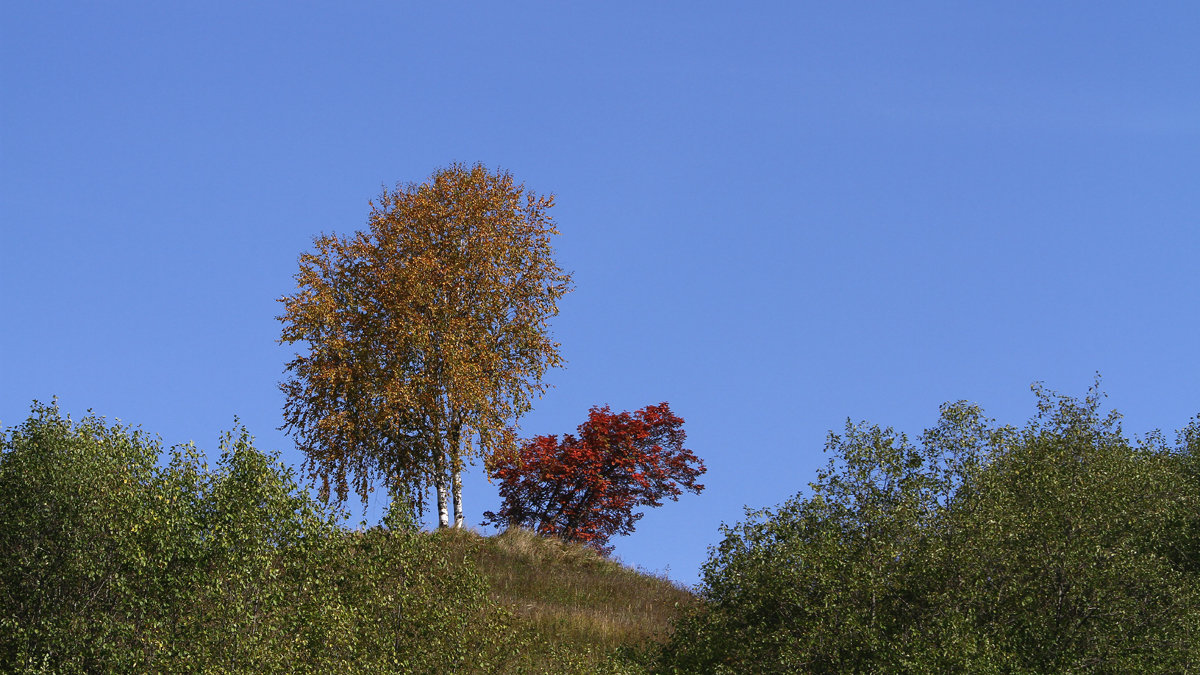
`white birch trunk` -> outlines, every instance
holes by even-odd
[[[464,436],[461,423],[456,420],[451,425],[448,435],[449,439],[449,451],[450,475],[454,513],[454,528],[458,529],[463,527],[462,488],[461,474],[463,465],[463,448]]]
[[[447,492],[444,478],[440,478],[437,482],[436,489],[438,506],[439,520],[439,527],[446,528],[449,524],[448,519],[447,496]]]
[[[452,483],[454,510],[454,528],[462,528],[464,519],[463,515],[462,500],[461,459],[455,458],[452,467]]]
[[[439,527],[444,528],[448,527],[449,523],[447,499],[447,475],[446,475],[444,454],[438,449],[435,464],[435,474],[434,478],[439,521]]]

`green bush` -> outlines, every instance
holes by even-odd
[[[944,406],[939,423],[915,444],[890,429],[848,422],[845,434],[831,434],[827,449],[835,456],[805,497],[799,495],[776,509],[754,513],[742,524],[723,528],[724,539],[704,567],[701,605],[681,619],[654,667],[663,672],[892,672],[1051,673],[1194,672],[1200,665],[1199,452],[1195,423],[1170,447],[1155,434],[1135,446],[1123,437],[1115,415],[1101,416],[1095,390],[1082,401],[1039,391],[1039,413],[1025,428],[995,427],[976,407],[961,403]]]
[[[60,415],[56,407],[35,404],[29,419],[0,438],[0,660],[7,670],[22,672],[426,672],[495,671],[517,650],[506,614],[489,602],[486,583],[462,557],[436,537],[412,531],[349,532],[337,526],[335,515],[297,486],[289,469],[254,449],[245,429],[223,436],[219,466],[210,472],[195,447],[177,447],[160,466],[161,444],[145,434],[90,416],[76,423]]]

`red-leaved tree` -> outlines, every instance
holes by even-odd
[[[612,413],[608,406],[591,408],[587,421],[578,427],[578,436],[539,436],[524,442],[515,452],[491,457],[489,473],[498,483],[503,502],[499,513],[485,512],[485,523],[527,527],[540,533],[586,544],[605,554],[613,550],[607,543],[613,535],[630,533],[643,514],[636,508],[661,506],[663,496],[676,501],[684,488],[698,494],[703,488],[695,479],[705,471],[704,463],[684,446],[683,419],[673,414],[666,402],[631,412]]]

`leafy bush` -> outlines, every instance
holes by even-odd
[[[752,513],[745,523],[723,529],[724,538],[703,569],[702,604],[684,618],[654,666],[667,672],[966,672],[981,673],[1190,672],[1200,666],[1200,596],[1198,443],[1195,423],[1172,448],[1154,434],[1136,446],[1125,439],[1114,415],[1101,416],[1095,389],[1082,401],[1038,390],[1040,412],[1025,428],[995,427],[976,407],[961,403],[943,406],[940,422],[915,444],[887,427],[848,423],[844,435],[831,434],[827,448],[835,456],[805,497],[799,495],[776,509]]]
[[[512,655],[506,614],[489,603],[485,582],[461,556],[435,538],[412,531],[347,532],[336,526],[336,516],[297,487],[289,470],[255,449],[245,429],[223,436],[219,466],[210,472],[193,446],[174,447],[165,466],[157,465],[162,445],[145,434],[89,416],[77,423],[61,416],[56,407],[35,404],[29,420],[0,438],[0,661],[16,671],[99,672],[410,672],[493,671]]]

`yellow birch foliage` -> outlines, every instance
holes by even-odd
[[[342,503],[351,489],[364,499],[377,479],[409,486],[418,495],[451,465],[513,446],[512,425],[544,390],[546,369],[562,364],[559,347],[548,334],[548,320],[557,314],[557,302],[570,288],[570,277],[555,262],[550,237],[559,233],[548,212],[555,199],[526,190],[507,173],[456,164],[435,172],[426,183],[402,185],[373,201],[367,228],[350,236],[324,235],[315,238],[315,250],[300,256],[296,291],[279,299],[284,307],[281,343],[307,345],[307,353],[297,353],[286,367],[284,425],[306,454],[305,469]]]

